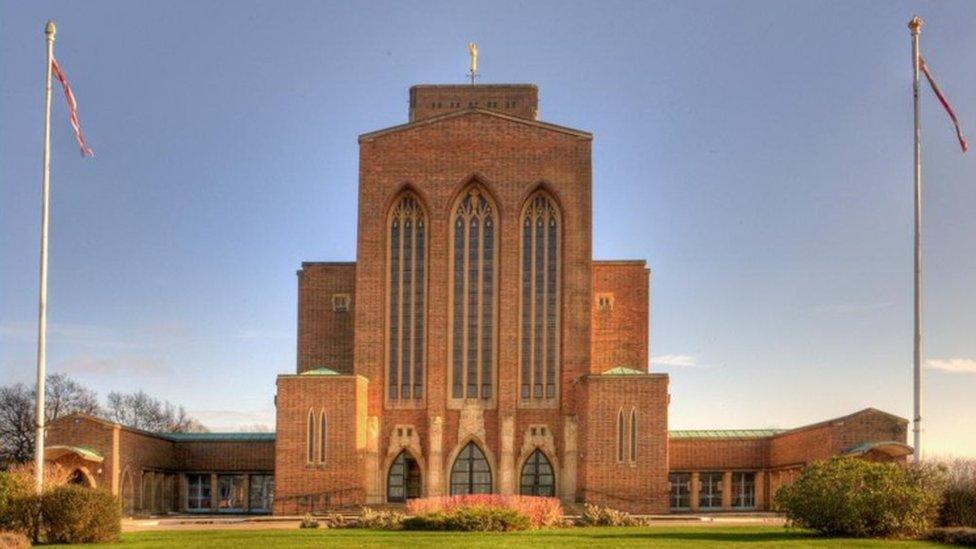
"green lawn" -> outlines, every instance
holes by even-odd
[[[352,547],[403,547],[410,549],[425,547],[461,547],[465,549],[487,548],[542,547],[562,548],[573,547],[678,547],[689,548],[702,546],[754,548],[769,547],[810,548],[821,547],[876,547],[892,545],[919,548],[944,546],[928,542],[892,542],[876,540],[859,540],[819,537],[808,533],[787,530],[782,527],[655,526],[642,528],[571,528],[511,534],[375,531],[351,529],[316,530],[224,530],[143,532],[123,534],[120,544],[88,545],[82,547],[133,548],[176,547],[183,548],[234,548],[257,547],[261,549],[333,546]]]

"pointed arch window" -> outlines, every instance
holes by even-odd
[[[630,416],[630,428],[629,439],[630,447],[629,458],[632,463],[636,463],[637,457],[637,419],[636,408],[632,408]]]
[[[624,462],[625,448],[625,424],[623,411],[619,409],[617,419],[617,462]]]
[[[551,463],[541,450],[536,449],[529,457],[524,464],[521,472],[520,493],[522,495],[549,497],[555,497],[555,477]]]
[[[307,418],[306,435],[306,461],[310,464],[314,463],[315,441],[315,416],[313,410],[309,410]]]
[[[469,442],[458,455],[452,467],[450,481],[450,495],[481,494],[492,493],[492,475],[490,467],[484,453],[474,442]]]
[[[493,399],[493,366],[495,359],[496,292],[495,275],[497,271],[496,236],[496,215],[494,206],[483,189],[475,184],[462,194],[454,210],[451,237],[451,292],[452,306],[450,355],[451,399]]]
[[[387,394],[390,401],[418,400],[422,399],[425,355],[425,300],[427,237],[427,221],[425,213],[416,196],[408,191],[395,201],[389,217],[388,261],[389,265],[388,277],[387,372]]]
[[[323,464],[326,462],[327,452],[327,418],[324,410],[320,412],[319,423],[319,463]]]
[[[524,401],[537,401],[552,400],[556,399],[559,353],[558,337],[560,322],[560,219],[559,211],[553,199],[547,194],[541,191],[528,198],[521,217],[521,291],[520,398]]]
[[[419,465],[409,452],[404,450],[397,457],[392,464],[387,477],[387,501],[392,502],[403,502],[409,499],[419,498],[421,494],[421,471]]]

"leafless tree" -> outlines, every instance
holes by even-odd
[[[0,387],[0,464],[28,461],[33,456],[35,437],[35,390],[22,384]],[[46,423],[72,413],[83,413],[97,416],[101,413],[96,394],[89,389],[68,378],[65,374],[52,374],[47,377],[45,384],[46,403],[45,410]]]
[[[106,417],[112,421],[135,428],[155,432],[206,432],[207,428],[198,421],[188,416],[184,408],[152,397],[142,391],[130,393],[113,392],[108,394],[107,402]]]

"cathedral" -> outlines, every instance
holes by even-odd
[[[843,454],[878,460],[905,461],[907,420],[870,408],[847,416],[792,429],[668,431],[669,375],[649,371],[650,271],[643,259],[593,260],[591,133],[538,120],[538,87],[529,84],[412,86],[407,123],[360,135],[357,249],[355,262],[306,261],[298,272],[297,366],[294,373],[277,376],[275,433],[147,433],[87,416],[68,416],[49,426],[46,447],[47,460],[76,468],[80,483],[112,489],[130,513],[205,512],[299,514],[344,506],[400,504],[411,498],[460,494],[518,494],[557,497],[567,504],[597,503],[637,513],[769,510],[774,491],[812,460]]]

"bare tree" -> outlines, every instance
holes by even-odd
[[[135,428],[153,432],[206,432],[207,428],[198,421],[188,416],[183,406],[175,406],[171,403],[154,398],[142,391],[131,393],[111,392],[108,396],[107,401],[106,418],[121,424]]]
[[[0,463],[15,463],[29,460],[33,456],[35,437],[35,390],[23,384],[17,384],[0,388]],[[83,413],[96,416],[101,414],[96,394],[91,390],[70,379],[64,374],[52,374],[47,377],[45,384],[46,405],[45,416],[47,424],[70,413]]]

